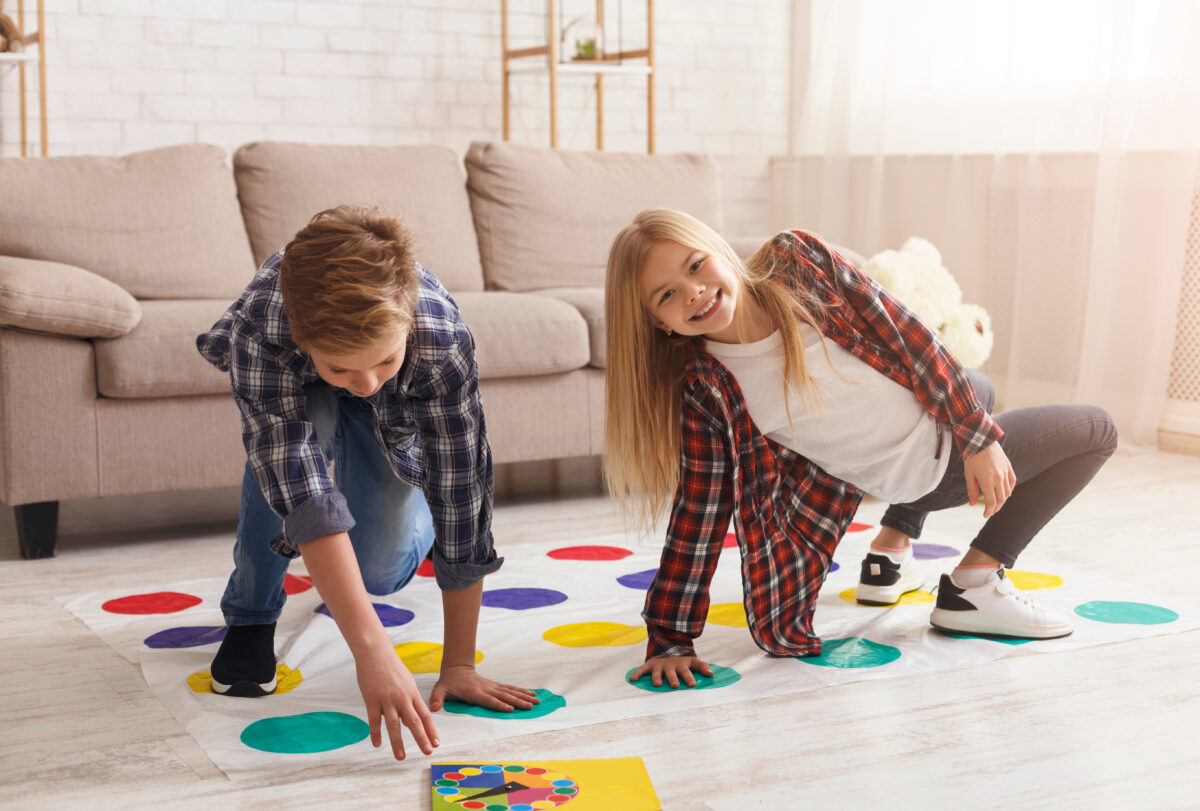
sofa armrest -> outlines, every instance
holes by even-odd
[[[128,334],[141,320],[141,308],[135,298],[118,285],[96,274],[78,267],[49,261],[0,256],[0,325],[81,338],[117,337]]]

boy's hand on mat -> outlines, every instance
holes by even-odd
[[[486,708],[502,712],[511,712],[515,709],[529,709],[540,702],[533,691],[512,685],[499,683],[479,675],[471,665],[458,665],[444,668],[431,694],[430,709],[435,712],[442,708],[446,699],[455,699]]]
[[[1015,474],[1007,456],[998,442],[993,442],[988,446],[964,460],[964,471],[969,501],[973,507],[981,496],[985,502],[984,518],[988,518],[1000,510],[1004,503],[1011,494],[1017,482]]]
[[[646,674],[651,674],[653,686],[658,687],[662,685],[664,676],[668,685],[673,689],[678,688],[681,681],[689,687],[696,687],[696,682],[692,672],[693,670],[705,676],[712,677],[712,671],[707,663],[694,656],[671,656],[650,658],[630,675],[630,682],[636,681]]]
[[[357,676],[367,713],[372,745],[378,748],[382,743],[381,727],[385,725],[395,759],[405,760],[405,751],[402,736],[402,728],[407,726],[417,744],[426,755],[432,754],[434,747],[439,745],[438,734],[430,711],[423,700],[412,675],[390,646],[383,646],[381,650],[356,659]]]

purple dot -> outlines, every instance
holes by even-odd
[[[548,606],[563,602],[567,599],[567,595],[556,590],[536,588],[505,588],[484,591],[480,600],[483,606],[520,610]]]
[[[624,575],[617,578],[617,582],[622,585],[632,589],[636,589],[647,590],[650,586],[657,571],[656,567],[654,568],[631,574]]]
[[[168,649],[195,647],[219,642],[225,638],[227,626],[187,626],[167,629],[156,633],[146,638],[144,642],[149,648]]]
[[[412,611],[385,604],[374,603],[373,607],[382,624],[386,627],[394,627],[404,625],[412,621],[415,615]],[[313,612],[333,617],[325,603],[321,603]]]
[[[914,543],[912,545],[914,557],[918,559],[932,559],[958,556],[960,553],[957,549],[947,546],[934,544]]]

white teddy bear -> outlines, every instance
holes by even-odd
[[[861,269],[919,316],[966,368],[979,368],[990,355],[994,339],[989,314],[977,305],[962,303],[962,290],[943,264],[939,250],[928,241],[917,237],[910,237],[899,251],[885,250],[866,260]]]

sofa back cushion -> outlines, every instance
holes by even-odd
[[[252,277],[255,267],[223,148],[210,145],[186,144],[119,156],[0,158],[0,254],[77,266],[110,280],[138,299],[236,297]]]
[[[232,162],[243,214],[257,263],[283,247],[317,212],[343,204],[378,207],[403,221],[414,233],[418,260],[436,275],[449,290],[483,290],[483,280],[462,168],[455,152],[440,146],[339,146],[276,142],[256,142],[239,147]]]
[[[717,166],[710,157],[698,154],[650,155],[619,153],[561,151],[493,142],[473,142],[466,157],[469,193],[486,283],[490,289],[521,291],[568,286],[603,287],[609,247],[615,235],[646,207],[666,207],[686,211],[718,231],[722,226]]]

